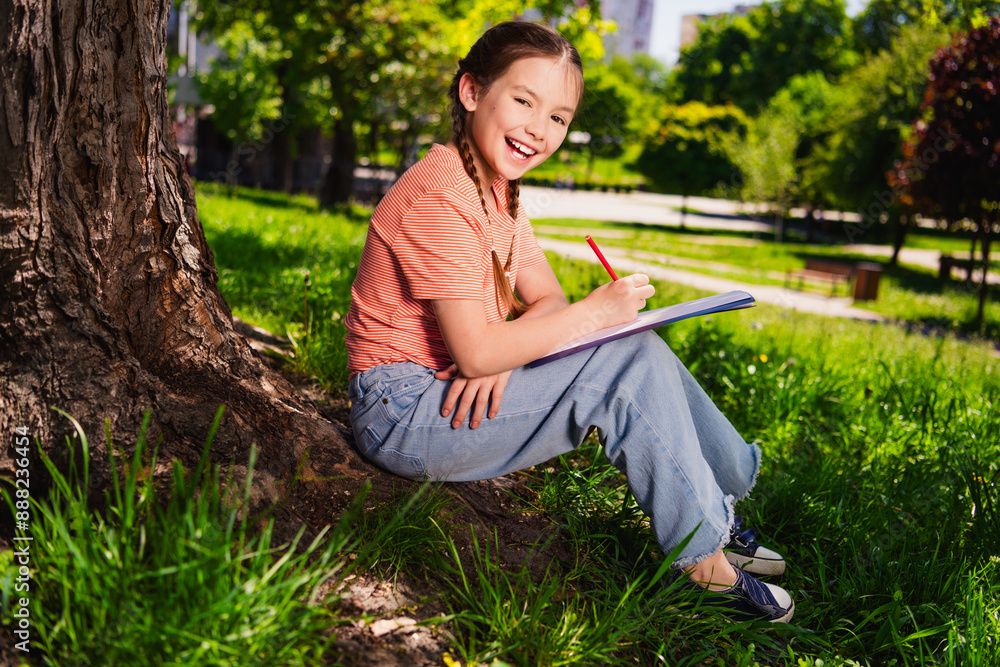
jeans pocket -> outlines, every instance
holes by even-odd
[[[349,386],[349,395],[352,401],[351,416],[352,428],[361,453],[372,459],[377,449],[381,447],[396,425],[409,413],[420,397],[434,381],[434,370],[411,363],[394,364],[376,367],[355,376]]]
[[[405,453],[391,447],[383,447],[375,446],[365,456],[384,469],[403,477],[410,479],[422,479],[427,475],[424,463],[420,457]],[[365,435],[374,435],[369,428]]]

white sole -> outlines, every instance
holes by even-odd
[[[726,551],[725,555],[727,559],[733,566],[741,569],[750,574],[766,576],[776,576],[785,573],[785,562],[758,558],[747,557],[737,553]]]

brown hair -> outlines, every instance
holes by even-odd
[[[460,60],[449,90],[454,139],[466,171],[476,185],[484,212],[489,217],[481,182],[472,155],[466,122],[468,112],[459,100],[459,83],[465,73],[469,73],[478,86],[479,95],[484,95],[496,80],[500,78],[513,63],[523,58],[541,57],[567,61],[576,67],[580,74],[582,92],[583,69],[579,53],[562,35],[545,25],[522,21],[505,21],[487,30],[471,48],[466,57]],[[502,302],[516,318],[527,310],[527,306],[513,291],[504,270],[509,269],[510,255],[506,267],[502,266],[494,248],[492,257],[498,305]],[[519,200],[520,179],[509,181],[508,210],[511,217],[516,220]]]

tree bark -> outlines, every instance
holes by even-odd
[[[988,214],[981,223],[981,228],[983,231],[983,236],[981,244],[982,272],[977,309],[976,326],[981,332],[984,326],[984,317],[985,305],[987,298],[989,285],[988,282],[988,274],[990,263],[989,259],[994,222],[992,217]]]
[[[888,266],[894,267],[898,266],[900,252],[905,243],[909,222],[907,217],[903,213],[893,217],[894,222],[893,229],[893,252]]]
[[[165,43],[170,0],[96,0],[86,3],[57,3],[53,0],[0,0],[0,323],[0,428],[5,444],[0,450],[0,475],[13,478],[10,439],[20,426],[49,453],[65,451],[65,437],[73,433],[69,422],[50,408],[55,405],[73,415],[83,426],[91,446],[91,490],[102,490],[110,477],[103,422],[108,419],[118,448],[133,446],[145,408],[153,407],[150,443],[163,436],[157,474],[169,474],[169,459],[179,458],[186,467],[195,464],[217,407],[224,403],[228,409],[211,453],[215,461],[236,463],[237,480],[244,471],[252,442],[259,448],[254,499],[258,503],[279,497],[312,445],[323,446],[312,453],[326,461],[325,472],[353,467],[355,460],[340,429],[265,364],[234,329],[230,310],[216,287],[217,271],[196,212],[194,191],[174,139],[167,106]],[[306,462],[302,475],[317,474]],[[36,457],[31,469],[41,471]]]

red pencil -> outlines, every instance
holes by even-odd
[[[596,244],[591,237],[587,234],[586,239],[598,257],[601,262],[612,278],[615,282],[618,278],[613,270]]]

